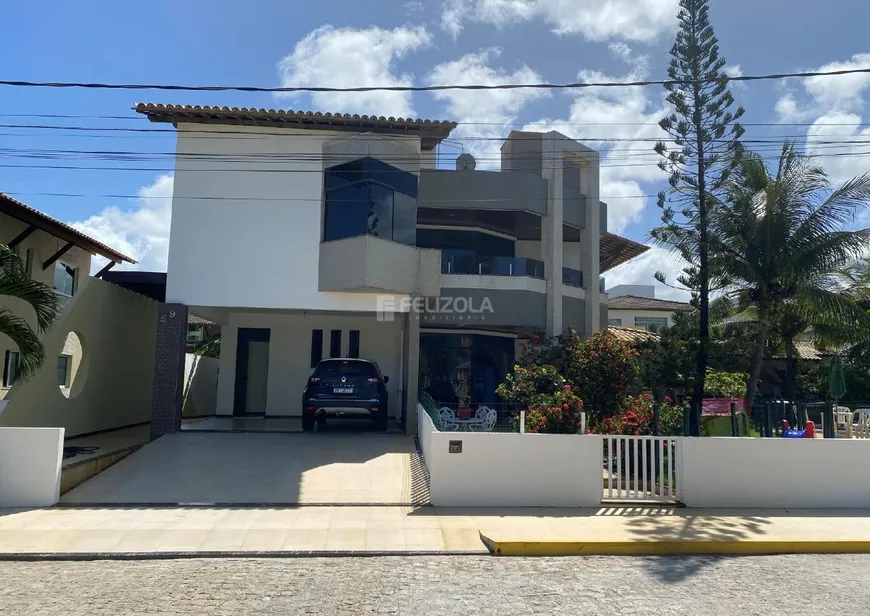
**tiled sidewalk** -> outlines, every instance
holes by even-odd
[[[595,553],[596,546],[620,544],[613,553],[653,553],[651,546],[688,543],[730,545],[729,553],[735,553],[744,544],[754,544],[756,552],[763,551],[762,543],[772,546],[771,551],[864,551],[870,544],[870,511],[699,510],[648,507],[585,509],[453,509],[426,507],[330,507],[308,506],[293,508],[61,508],[0,511],[0,556],[27,553],[99,554],[124,553],[186,553],[204,555],[211,553],[358,552],[487,552],[480,535],[513,548],[503,553],[538,553],[542,550],[565,549],[565,542],[574,543],[570,553]],[[815,549],[806,542],[817,542]]]
[[[424,551],[428,552],[457,551],[487,552],[471,518],[439,518],[432,508],[378,507],[303,507],[283,509],[168,508],[164,509],[52,509],[0,512],[0,553],[86,552],[317,551]]]

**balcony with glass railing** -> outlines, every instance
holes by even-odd
[[[562,280],[563,285],[579,288],[584,288],[583,281],[583,272],[572,268],[563,267]]]
[[[544,263],[538,260],[520,257],[494,256],[482,256],[470,254],[457,254],[442,250],[442,274],[496,276],[520,277],[524,276],[543,280],[545,278]]]

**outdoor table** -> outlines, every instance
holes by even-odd
[[[483,424],[483,420],[476,417],[462,418],[457,417],[453,420],[458,425],[460,429],[464,426],[467,431],[471,431],[473,427],[478,426]]]

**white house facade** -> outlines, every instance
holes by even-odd
[[[388,377],[390,415],[410,432],[415,429],[418,393],[426,389],[434,398],[487,402],[515,360],[518,339],[532,332],[560,333],[569,328],[588,335],[608,325],[607,299],[598,280],[603,272],[644,252],[647,247],[606,232],[606,206],[599,201],[599,155],[594,151],[558,133],[511,132],[502,146],[501,171],[477,171],[473,157],[462,154],[451,169],[436,168],[437,147],[457,125],[447,122],[285,111],[140,104],[136,109],[155,122],[172,123],[177,129],[177,151],[165,300],[222,327],[217,415],[300,416],[302,391],[318,359],[331,357],[359,357],[376,361]]]

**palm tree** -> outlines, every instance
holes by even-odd
[[[14,380],[20,382],[27,380],[42,366],[45,360],[45,350],[38,336],[50,328],[56,317],[60,306],[56,295],[51,287],[43,283],[33,280],[27,275],[23,262],[8,246],[0,244],[0,296],[7,296],[21,300],[30,305],[35,313],[37,326],[35,332],[23,315],[13,313],[10,309],[0,303],[0,332],[9,337],[17,348],[19,353]]]
[[[752,404],[758,384],[765,346],[773,327],[787,327],[788,348],[794,351],[794,338],[811,324],[863,331],[870,329],[870,318],[843,288],[839,272],[860,257],[870,241],[870,230],[849,231],[843,230],[854,221],[857,208],[870,204],[870,173],[854,179],[832,191],[825,171],[810,158],[799,154],[791,142],[784,144],[775,175],[771,175],[763,158],[757,155],[747,156],[733,177],[728,192],[728,205],[716,208],[713,218],[711,256],[717,282],[725,291],[725,299],[757,323],[746,396],[747,405]]]

